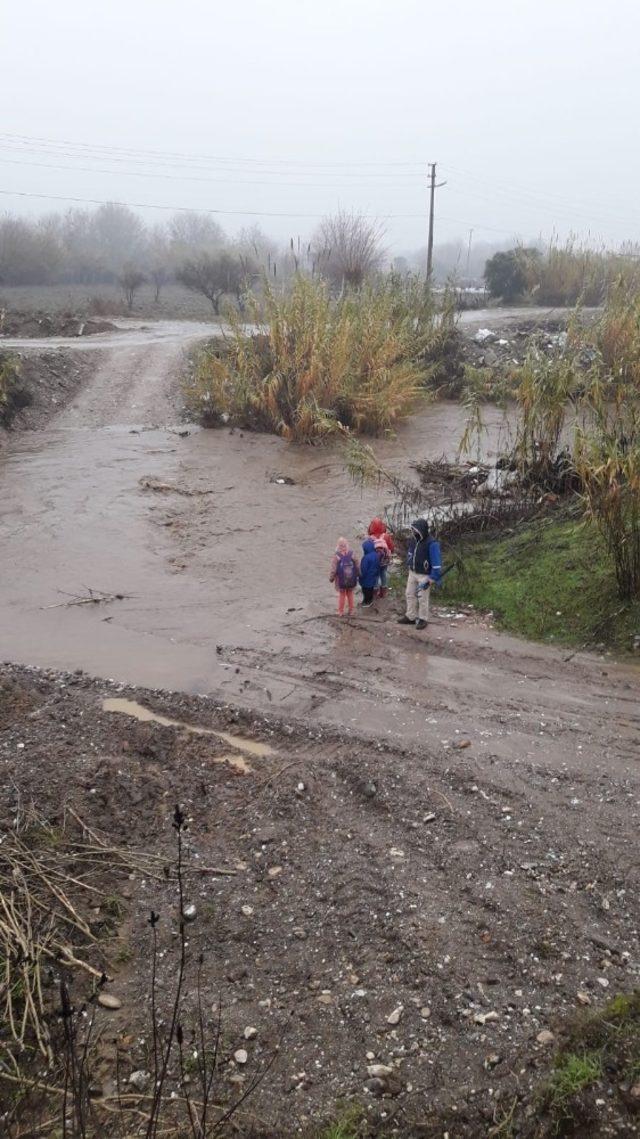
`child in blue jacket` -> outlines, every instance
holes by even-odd
[[[380,573],[380,559],[375,547],[373,538],[368,538],[362,543],[363,555],[361,562],[359,580],[363,595],[363,606],[367,607],[373,604],[374,594]]]

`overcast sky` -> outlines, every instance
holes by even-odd
[[[344,207],[385,219],[389,245],[399,251],[423,245],[426,239],[426,165],[434,160],[447,184],[437,192],[437,241],[457,236],[491,240],[574,232],[611,243],[640,238],[640,66],[640,4],[635,0],[365,0],[104,0],[2,0],[3,133],[0,137],[0,189],[33,194],[220,210],[219,222],[231,232],[256,221],[277,238],[309,233],[319,216]],[[66,202],[1,194],[4,208],[33,213],[66,207]],[[164,211],[146,209],[145,217],[163,219]]]

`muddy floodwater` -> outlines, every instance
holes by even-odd
[[[225,430],[206,431],[181,423],[177,377],[185,344],[196,335],[192,326],[133,330],[102,353],[94,379],[45,430],[16,435],[0,450],[0,622],[3,660],[69,670],[80,669],[125,683],[213,694],[251,706],[395,735],[440,738],[465,721],[465,709],[479,705],[483,715],[500,716],[500,702],[509,706],[509,731],[488,731],[484,747],[510,749],[509,735],[524,730],[522,707],[535,695],[544,718],[592,713],[594,664],[578,663],[568,677],[559,652],[496,637],[487,627],[436,614],[426,638],[398,629],[388,603],[341,625],[334,616],[335,594],[328,580],[329,561],[339,534],[357,542],[386,499],[384,490],[356,490],[345,471],[340,450],[329,447],[292,447],[276,437]],[[464,424],[464,409],[454,402],[421,407],[394,439],[375,444],[386,465],[408,473],[411,460],[455,454]],[[488,410],[484,451],[490,458],[499,447],[504,418],[498,408]],[[629,711],[624,692],[598,703],[605,716],[616,706]],[[527,755],[542,755],[544,742],[527,732]],[[89,591],[99,591],[105,600],[89,602]]]
[[[338,536],[345,533],[355,542],[384,500],[384,491],[361,492],[350,483],[338,449],[291,446],[274,437],[226,430],[206,431],[180,424],[174,385],[182,347],[173,330],[142,345],[126,339],[106,359],[93,381],[47,430],[20,436],[0,453],[3,492],[0,514],[3,656],[61,668],[79,668],[133,682],[207,692],[218,688],[224,669],[215,648],[222,645],[280,648],[296,639],[291,626],[332,609],[334,600],[326,570]],[[465,421],[461,407],[452,403],[425,408],[393,441],[379,445],[385,461],[408,468],[411,459],[454,452]],[[91,589],[123,599],[90,607],[73,603]],[[273,481],[280,473],[293,483]]]

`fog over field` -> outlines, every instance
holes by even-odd
[[[454,239],[502,243],[575,233],[593,242],[614,245],[637,238],[640,222],[636,190],[640,169],[635,123],[638,101],[637,50],[640,10],[633,0],[616,0],[605,9],[593,0],[529,0],[437,5],[416,0],[282,0],[221,6],[200,0],[141,0],[94,5],[68,0],[53,5],[29,0],[3,7],[3,44],[4,132],[0,137],[0,186],[5,209],[35,215],[77,204],[115,200],[138,205],[147,222],[162,221],[175,206],[210,211],[229,234],[257,223],[279,242],[312,232],[321,217],[345,208],[383,219],[391,251],[405,254],[426,245],[426,164],[438,162],[437,243]]]

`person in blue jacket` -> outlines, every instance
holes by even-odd
[[[428,520],[418,519],[411,524],[413,537],[408,547],[407,556],[408,575],[406,589],[406,614],[398,620],[400,624],[414,624],[417,629],[424,629],[428,623],[429,613],[430,591],[432,584],[438,585],[442,575],[442,566],[440,545],[429,533]]]
[[[362,607],[367,607],[373,604],[374,594],[380,573],[380,560],[372,538],[368,538],[362,543],[363,556],[361,561],[359,581],[363,595]]]

